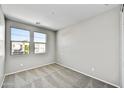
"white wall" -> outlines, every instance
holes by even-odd
[[[121,43],[120,45],[121,45],[120,49],[121,55],[120,54],[121,60],[121,65],[120,63],[121,67],[121,84],[124,89],[124,12],[122,12],[120,18],[121,16],[121,23],[120,21],[121,25],[121,41],[120,39]],[[124,9],[123,6],[122,9]]]
[[[76,70],[94,77],[108,82],[114,84],[118,86],[120,86],[120,81],[119,72],[120,74],[119,67],[119,43],[120,23],[120,7],[118,7],[104,13],[91,18],[81,22],[80,23],[61,30],[57,33],[57,37],[58,59],[58,63]]]
[[[20,71],[27,69],[33,68],[44,65],[48,64],[56,62],[55,61],[55,32],[33,26],[24,24],[22,23],[15,22],[13,21],[7,20],[6,23],[6,74],[8,74]],[[47,50],[46,54],[33,54],[33,38],[31,38],[31,48],[30,46],[31,53],[28,55],[10,55],[10,38],[11,40],[10,35],[10,27],[14,27],[19,28],[26,29],[30,31],[31,37],[33,37],[33,32],[36,31],[42,32],[47,34],[48,38],[47,41],[48,39],[47,44]],[[20,65],[23,64],[23,66]]]
[[[4,16],[1,9],[1,5],[0,7],[0,86],[1,88],[4,77],[4,68],[5,60],[4,62],[5,52],[5,21],[4,23],[5,19],[4,21]]]

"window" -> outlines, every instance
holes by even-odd
[[[34,53],[37,53],[35,54],[40,53],[45,53],[46,51],[46,34],[41,33],[37,32],[34,32]]]
[[[29,46],[30,36],[30,32],[26,30],[14,28],[11,28],[11,55],[27,54],[29,54]]]

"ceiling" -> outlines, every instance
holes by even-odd
[[[120,5],[113,4],[115,5],[107,4],[37,4],[39,5],[33,4],[13,4],[9,5],[7,4],[3,4],[1,5],[4,13],[6,17],[12,20],[17,20],[15,21],[23,22],[31,24],[38,26],[47,28],[55,30],[63,29],[64,28],[77,23],[82,20],[84,20],[91,17],[99,14],[109,10]]]

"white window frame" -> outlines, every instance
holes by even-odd
[[[10,55],[14,56],[15,55],[29,55],[30,53],[30,41],[31,39],[30,34],[31,36],[30,30],[22,28],[11,26],[10,25]],[[12,54],[12,42],[25,42],[23,41],[17,41],[19,40],[15,41],[12,41],[11,38],[12,40],[11,32],[11,28],[20,29],[24,30],[29,31],[29,41],[26,42],[29,43],[29,54]]]
[[[47,45],[48,35],[47,34],[42,32],[36,31],[34,31],[33,34],[33,47],[34,45],[33,52],[35,54],[46,54],[47,50]],[[45,34],[46,36],[46,42],[45,43],[43,42],[35,42],[34,39],[35,38],[34,35],[35,32],[38,33]],[[35,43],[39,44],[37,43],[44,44],[45,44],[45,52],[39,53],[35,53]]]

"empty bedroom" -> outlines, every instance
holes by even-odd
[[[123,88],[124,86],[124,50],[124,44],[123,17],[124,17],[123,13],[124,5],[122,4],[0,4],[0,87],[3,88]]]

